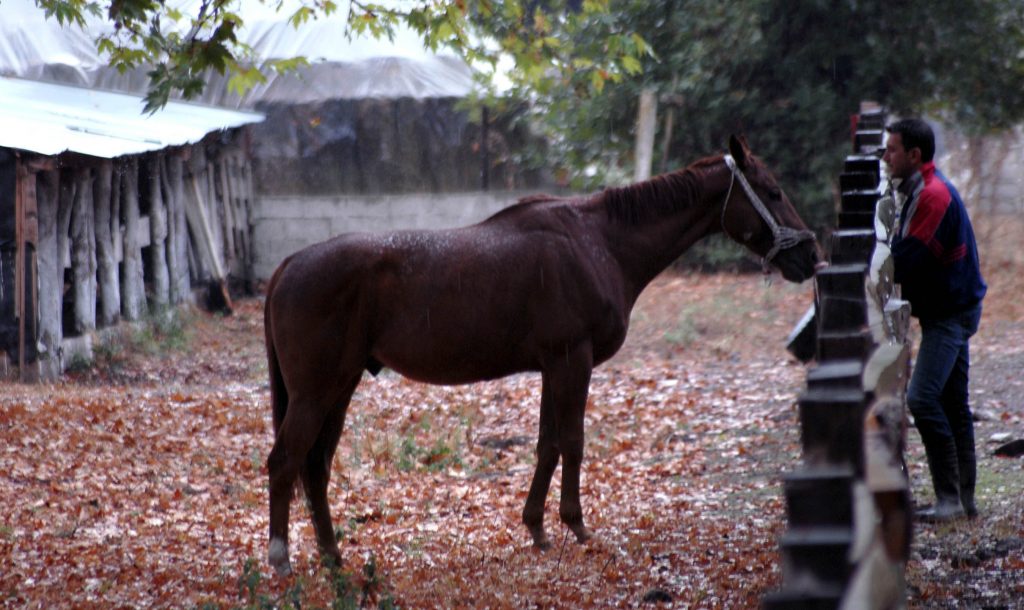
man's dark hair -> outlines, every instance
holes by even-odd
[[[926,122],[918,118],[910,118],[897,121],[886,127],[886,131],[890,133],[899,133],[904,149],[908,151],[918,147],[921,151],[922,162],[926,163],[932,161],[935,153],[935,138],[933,130]]]

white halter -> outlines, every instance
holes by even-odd
[[[760,198],[753,189],[731,155],[725,154],[724,160],[732,175],[728,191],[723,206],[721,221],[723,231],[728,235],[725,225],[725,214],[734,184],[738,179],[749,201],[771,230],[773,239],[772,247],[762,260],[765,271],[775,256],[781,251],[794,246],[803,241],[816,239],[814,233],[808,230],[799,230],[786,226],[782,226],[776,221]]]

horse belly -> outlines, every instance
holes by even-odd
[[[438,384],[458,384],[493,379],[531,369],[530,354],[526,341],[530,328],[522,316],[511,316],[498,307],[477,305],[471,307],[445,306],[439,304],[419,311],[392,311],[371,346],[371,355],[386,367],[414,380]]]
[[[514,350],[501,348],[481,342],[441,340],[419,333],[407,336],[400,344],[393,342],[386,343],[371,351],[372,356],[382,364],[404,376],[417,381],[436,384],[451,385],[494,379],[531,369],[526,358]]]

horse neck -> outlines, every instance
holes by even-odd
[[[610,248],[631,288],[631,296],[634,300],[646,285],[699,240],[721,230],[721,210],[730,185],[731,174],[720,156],[702,160],[684,169],[625,187],[605,190],[602,195],[607,221],[605,233]]]

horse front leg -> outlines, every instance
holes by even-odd
[[[539,432],[536,451],[537,464],[523,513],[523,521],[533,537],[535,547],[544,550],[551,546],[543,524],[545,503],[554,471],[559,461],[559,449],[557,443],[557,420],[555,410],[552,404],[550,385],[545,379],[542,386]]]
[[[584,418],[592,369],[592,354],[590,345],[577,350],[573,358],[566,357],[567,365],[564,372],[554,384],[555,398],[558,420],[558,440],[562,461],[562,484],[559,515],[561,520],[573,533],[581,544],[593,536],[584,524],[580,495],[580,475],[584,452]]]
[[[591,537],[583,522],[579,489],[581,464],[583,455],[583,421],[592,367],[592,353],[588,343],[570,352],[554,357],[542,373],[542,393],[540,427],[537,449],[538,462],[522,518],[534,539],[534,545],[542,549],[550,547],[543,525],[544,504],[553,473],[560,457],[563,463],[560,517],[582,543]]]

